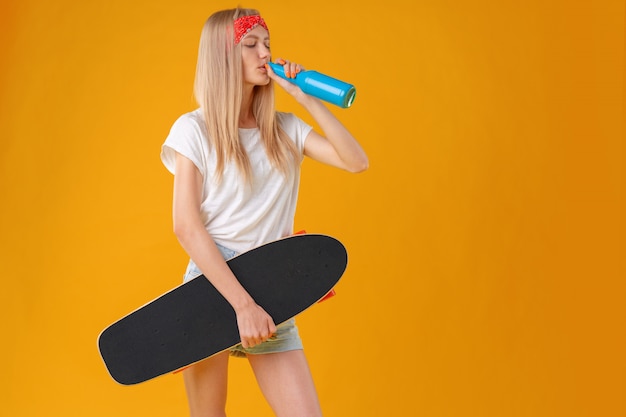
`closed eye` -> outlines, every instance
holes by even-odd
[[[256,48],[257,44],[255,43],[253,44],[244,44],[245,47],[253,49],[254,48]],[[265,44],[264,46],[269,50],[271,49],[269,44]]]

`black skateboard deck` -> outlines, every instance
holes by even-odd
[[[123,385],[133,385],[181,369],[234,346],[240,342],[235,313],[231,306],[203,275],[177,287],[114,323],[103,331],[97,339],[100,353],[110,374],[114,380]],[[345,270],[347,263],[346,248],[337,240],[326,235],[306,234],[292,236],[260,246],[227,261],[228,265],[242,285],[251,295],[256,302],[268,312],[277,325],[300,313],[321,299],[333,289]]]

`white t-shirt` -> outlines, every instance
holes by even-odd
[[[312,128],[294,115],[289,113],[277,113],[278,121],[285,132],[294,142],[300,154],[300,159],[294,169],[286,176],[272,167],[261,141],[259,129],[239,129],[240,140],[246,150],[252,170],[252,181],[248,183],[243,182],[235,163],[225,163],[222,179],[219,185],[215,179],[216,156],[207,140],[204,120],[201,110],[197,110],[183,115],[174,123],[161,151],[162,162],[171,173],[175,174],[175,160],[177,152],[191,160],[197,167],[203,176],[203,190],[201,210],[205,227],[215,242],[240,253],[265,243],[292,234],[299,185],[300,171],[305,140]]]

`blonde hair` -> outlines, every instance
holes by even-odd
[[[251,169],[249,160],[245,150],[239,139],[239,118],[241,110],[243,91],[243,76],[241,52],[241,43],[235,46],[233,21],[241,16],[260,14],[255,9],[237,9],[219,11],[211,15],[204,25],[200,41],[194,88],[195,98],[202,110],[206,126],[208,139],[217,156],[216,179],[220,181],[226,162],[234,162],[247,183],[251,180]],[[273,167],[286,175],[297,160],[298,152],[294,144],[279,125],[274,107],[274,98],[273,81],[267,85],[254,87],[253,93],[252,108],[266,153]]]

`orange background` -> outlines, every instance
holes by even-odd
[[[623,1],[394,1],[387,3],[324,0],[294,4],[263,0],[247,5],[260,9],[271,27],[273,53],[356,84],[359,93],[352,109],[334,109],[368,151],[372,168],[357,177],[305,161],[296,227],[340,237],[350,250],[350,265],[335,298],[302,314],[299,324],[327,416],[626,416],[624,109],[625,6]],[[171,230],[171,177],[159,161],[159,148],[177,116],[194,108],[192,86],[200,28],[212,11],[237,5],[229,1],[72,1],[4,0],[0,17],[0,125],[2,129],[0,153],[0,272],[4,284],[0,297],[2,323],[0,413],[9,416],[173,416],[187,413],[181,375],[168,376],[134,387],[117,386],[108,376],[96,350],[96,337],[106,325],[179,283],[186,259]],[[228,411],[231,416],[270,416],[245,360],[232,360]],[[309,119],[287,95],[278,93],[278,107]]]

